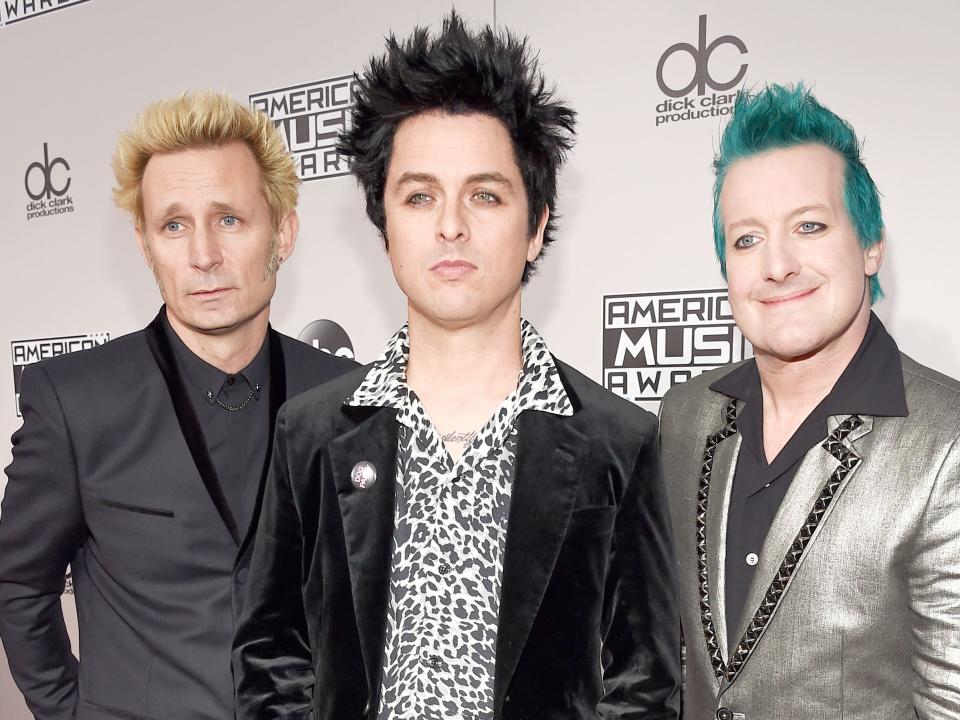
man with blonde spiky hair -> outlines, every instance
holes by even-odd
[[[116,204],[133,216],[138,245],[158,284],[165,305],[149,327],[84,353],[54,358],[29,367],[22,376],[22,428],[15,433],[0,526],[0,632],[12,674],[38,719],[170,718],[223,720],[234,716],[230,648],[257,522],[276,412],[283,401],[348,369],[353,365],[274,332],[268,325],[278,268],[292,253],[298,230],[296,207],[299,182],[290,156],[268,118],[219,93],[191,93],[150,105],[119,141],[114,159]],[[68,563],[72,569],[79,623],[81,663],[73,656],[59,602]]]

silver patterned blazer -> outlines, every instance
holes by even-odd
[[[734,366],[708,372],[670,390],[661,407],[661,446],[679,565],[682,625],[686,647],[685,720],[851,720],[960,719],[960,384],[901,355],[908,417],[830,416],[827,437],[805,455],[765,540],[739,628],[725,627],[724,582],[727,510],[741,439],[735,424],[742,403],[708,388]]]

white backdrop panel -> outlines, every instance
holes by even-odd
[[[696,52],[676,52],[663,63],[663,81],[677,89],[699,74],[717,84],[732,78],[745,63],[745,83],[805,81],[865,138],[865,160],[883,195],[889,245],[881,279],[889,297],[877,309],[906,353],[953,376],[960,376],[960,332],[949,292],[960,257],[948,220],[960,191],[954,77],[960,54],[954,35],[960,21],[960,3],[923,0],[905,6],[895,2],[774,4],[760,1],[658,3],[617,0],[589,5],[571,0],[459,0],[456,8],[472,21],[498,23],[530,36],[547,73],[580,114],[580,138],[561,179],[559,238],[526,292],[524,314],[537,325],[556,353],[599,381],[603,381],[604,295],[700,291],[724,287],[711,248],[710,164],[722,124],[719,116],[656,123],[666,96],[657,81],[657,65],[669,46],[688,42]],[[189,89],[214,88],[246,101],[251,94],[348,75],[362,66],[390,29],[405,35],[416,23],[435,23],[452,4],[449,0],[338,2],[190,0],[93,0],[0,28],[0,62],[6,70],[0,90],[0,236],[5,254],[0,273],[0,338],[4,342],[108,332],[113,338],[144,326],[159,307],[159,296],[135,246],[130,221],[112,206],[110,159],[117,135],[147,102]],[[310,321],[328,317],[347,329],[359,360],[371,361],[404,317],[404,305],[352,179],[341,177],[305,182],[301,198],[302,232],[294,258],[283,266],[272,318],[277,329],[296,336]],[[28,220],[24,176],[29,165],[42,160],[46,142],[49,162],[61,157],[70,164],[50,172],[57,187],[69,176],[73,212]],[[8,437],[17,427],[12,363],[0,376],[0,433]],[[0,666],[0,716],[14,720],[29,717],[6,669]],[[705,16],[704,45],[730,35],[747,49],[725,40],[708,56],[700,51],[700,16]],[[683,96],[697,107],[714,95],[729,95],[706,86]],[[66,599],[70,629],[75,632],[71,598]],[[9,462],[9,446],[1,446],[0,461]]]

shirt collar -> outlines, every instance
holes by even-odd
[[[212,405],[216,402],[222,391],[229,397],[238,395],[242,398],[252,391],[254,399],[259,400],[269,373],[269,343],[266,336],[256,356],[244,369],[237,373],[229,374],[208,363],[190,350],[170,325],[165,311],[161,315],[163,326],[174,349],[181,372],[191,387],[203,397],[204,401]]]
[[[529,321],[521,320],[521,345],[523,365],[518,381],[517,391],[509,397],[515,397],[517,413],[529,409],[569,416],[573,414],[572,404],[560,379],[556,365],[543,339]],[[406,380],[406,368],[409,351],[408,325],[404,325],[389,341],[383,353],[371,366],[360,385],[343,404],[350,406],[373,406],[390,407],[401,411],[407,407],[410,392]]]
[[[876,416],[903,417],[908,415],[903,379],[902,364],[898,347],[877,316],[871,312],[867,330],[859,348],[827,396],[813,413],[824,416],[855,414]],[[711,384],[710,389],[748,403],[760,398],[760,379],[755,360],[751,359]]]

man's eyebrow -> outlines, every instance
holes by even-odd
[[[762,225],[758,219],[752,217],[748,217],[736,221],[730,224],[728,229],[731,231],[735,230],[741,227]]]
[[[811,204],[796,208],[787,214],[786,218],[793,218],[799,215],[812,211],[825,211],[829,212],[828,206],[821,204]],[[750,226],[757,226],[762,225],[761,221],[753,217],[747,217],[734,222],[729,225],[729,230],[733,231],[741,227]]]
[[[421,172],[403,172],[393,184],[394,193],[400,190],[404,185],[414,183],[420,183],[428,185],[440,185],[439,179],[433,174]],[[510,179],[505,176],[501,173],[495,171],[472,174],[466,180],[466,184],[470,185],[488,183],[500,185],[512,190],[513,184]]]
[[[210,209],[219,212],[238,212],[238,207],[230,203],[223,202],[219,201],[215,201],[210,204]]]
[[[509,189],[513,189],[513,183],[505,176],[498,172],[486,172],[472,175],[468,177],[467,184],[475,184],[492,183],[502,185]]]
[[[181,214],[183,211],[183,206],[179,202],[175,202],[164,209],[161,215],[162,218],[168,218],[174,215]]]
[[[820,204],[810,204],[797,208],[789,213],[788,217],[792,218],[798,215],[813,211],[829,211],[829,209],[826,205]]]
[[[397,191],[405,185],[413,183],[420,183],[430,185],[439,185],[439,181],[437,177],[429,173],[417,172],[410,172],[409,171],[401,174],[393,184],[394,191]]]

